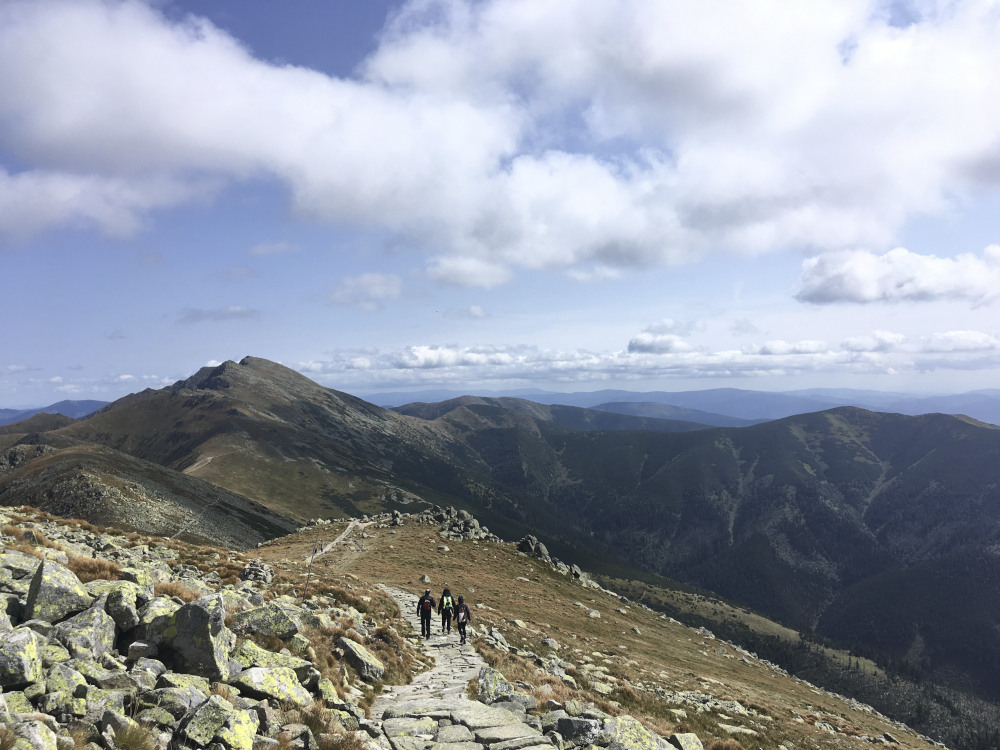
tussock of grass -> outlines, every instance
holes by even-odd
[[[121,566],[111,560],[74,556],[70,556],[67,567],[84,583],[96,580],[120,580]]]
[[[115,734],[115,743],[117,750],[156,750],[157,746],[155,737],[152,731],[148,728],[139,724],[129,724]]]
[[[17,742],[18,737],[9,727],[0,724],[0,750],[12,750]]]
[[[194,601],[199,598],[199,594],[183,584],[176,582],[159,582],[154,585],[154,595],[159,596],[176,597],[185,602],[189,602]]]
[[[745,750],[742,744],[736,740],[731,738],[725,739],[715,739],[711,741],[705,746],[705,750]]]

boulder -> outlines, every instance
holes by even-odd
[[[293,670],[300,682],[305,683],[309,678],[314,666],[312,662],[293,656],[277,652],[273,652],[262,648],[251,641],[245,641],[233,650],[230,658],[245,668],[255,667],[285,667]]]
[[[374,683],[381,679],[385,671],[384,665],[362,645],[341,635],[337,642],[338,647],[342,649],[348,662],[358,673],[365,682]]]
[[[42,620],[52,623],[57,623],[72,615],[89,608],[93,602],[93,598],[89,595],[78,577],[66,567],[52,560],[44,560],[37,568],[32,578],[26,600],[25,618]]]
[[[221,598],[212,596],[200,599],[181,606],[171,617],[171,622],[162,635],[172,651],[178,658],[185,671],[214,680],[227,681],[234,671],[230,659],[230,652],[235,642],[235,635],[224,624],[226,613]]]
[[[271,668],[253,667],[242,672],[228,683],[238,688],[241,692],[257,699],[272,699],[282,702],[286,702],[302,708],[312,702],[312,696],[299,682],[294,672],[290,669],[282,667]]]
[[[661,741],[659,736],[645,727],[636,719],[630,716],[617,716],[605,721],[603,725],[603,731],[610,739],[615,750],[659,750]]]
[[[237,613],[233,618],[233,629],[239,633],[251,633],[276,637],[283,640],[291,637],[299,631],[300,627],[298,622],[283,608],[273,603],[269,603],[263,606]]]
[[[668,742],[673,746],[679,750],[704,750],[703,745],[695,733],[675,733],[668,738]]]
[[[488,705],[502,701],[509,700],[516,692],[514,687],[500,672],[490,667],[484,667],[479,671],[477,686],[477,695],[479,701]]]
[[[40,654],[39,642],[40,638],[35,632],[28,628],[19,628],[0,639],[0,689],[16,688],[39,682],[43,679],[43,664]]]
[[[205,746],[209,744],[219,730],[223,728],[229,718],[234,713],[235,707],[219,695],[211,695],[208,700],[195,709],[185,721],[182,730],[185,737],[191,742],[199,746]]]
[[[50,634],[52,639],[62,644],[73,657],[97,658],[110,652],[114,646],[115,632],[115,621],[103,610],[103,598],[92,607],[55,626]]]

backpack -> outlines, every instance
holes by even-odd
[[[449,596],[443,598],[442,603],[442,609],[449,610],[453,608],[452,598]]]
[[[464,604],[463,606],[459,607],[457,614],[457,620],[460,624],[466,622],[468,618],[467,614],[468,610]]]
[[[425,611],[431,611],[432,607],[431,600],[428,596],[422,599],[422,609]]]

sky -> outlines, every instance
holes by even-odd
[[[555,391],[848,388],[951,394],[1000,385],[1000,5],[982,0],[812,0],[802,3],[773,0],[369,0],[347,3],[253,0],[0,0],[0,408],[41,406],[65,399],[112,399],[188,377],[202,367],[249,355],[278,361],[327,386],[359,395],[444,388],[470,393],[529,388]]]

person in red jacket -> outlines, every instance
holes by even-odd
[[[431,631],[431,618],[434,612],[436,604],[431,594],[430,589],[426,589],[424,595],[417,601],[417,609],[421,624],[421,635],[426,639],[430,637]]]

